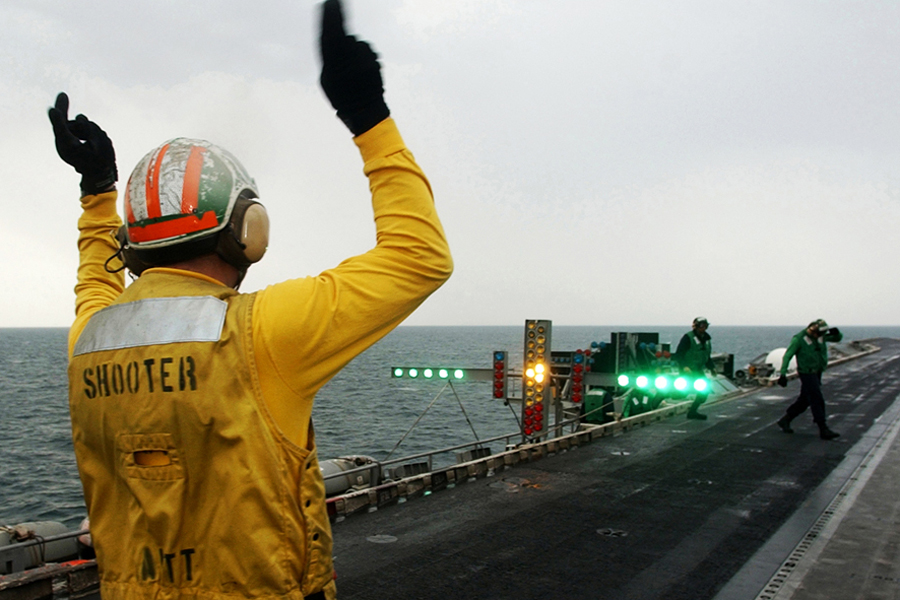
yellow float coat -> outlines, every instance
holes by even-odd
[[[107,273],[102,265],[116,249],[111,233],[118,227],[114,193],[84,197],[79,242],[81,258],[76,296],[76,320],[70,334],[70,403],[76,452],[101,571],[101,593],[105,599],[204,597],[300,598],[323,589],[333,598],[330,533],[310,417],[314,393],[349,361],[396,326],[449,277],[453,266],[427,181],[401,139],[391,118],[355,139],[363,157],[371,188],[376,227],[376,247],[316,276],[286,281],[252,294],[240,294],[205,276],[173,269],[150,269],[123,293],[123,277]]]

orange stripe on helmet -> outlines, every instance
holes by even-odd
[[[131,186],[131,181],[129,180],[127,185],[125,189],[125,193],[124,204],[126,215],[126,222],[130,224],[135,222],[135,218],[131,204],[130,190]]]
[[[161,211],[161,206],[159,194],[159,176],[161,164],[169,145],[165,144],[160,149],[155,158],[148,167],[147,177],[145,187],[147,218],[153,219],[162,216]]]
[[[181,210],[182,214],[188,214],[193,212],[197,208],[200,182],[206,149],[198,146],[192,146],[185,168],[182,193],[182,203]]]
[[[186,215],[173,219],[141,226],[130,226],[128,230],[129,239],[133,242],[150,242],[162,239],[166,239],[214,228],[219,224],[214,211],[207,211],[199,218],[193,214]]]

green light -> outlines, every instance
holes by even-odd
[[[678,377],[674,383],[674,387],[679,391],[683,391],[687,389],[688,383],[687,379],[683,377]]]
[[[701,392],[706,391],[709,386],[709,382],[703,378],[699,378],[694,381],[693,387],[696,391]]]
[[[457,380],[462,381],[467,380],[472,376],[467,369],[462,368],[412,367],[391,367],[391,375],[395,378],[418,378],[426,380],[432,380],[438,378],[445,380]],[[481,375],[480,371],[476,369],[476,381]]]
[[[649,386],[649,378],[644,375],[639,375],[635,381],[637,387],[642,389]]]
[[[661,375],[656,378],[654,383],[656,388],[660,390],[663,390],[667,388],[669,383],[668,379],[664,376]]]
[[[620,374],[618,377],[617,381],[619,386],[624,387],[628,386],[630,382],[630,377],[626,374]]]

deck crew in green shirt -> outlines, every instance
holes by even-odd
[[[715,374],[715,366],[711,358],[711,337],[707,332],[709,321],[703,317],[698,317],[693,320],[692,329],[682,337],[676,350],[675,359],[683,372],[702,377],[707,369],[711,374]],[[706,392],[697,392],[686,416],[690,419],[706,420],[707,416],[698,412],[699,406],[705,402],[709,394],[708,387]]]
[[[787,371],[791,358],[796,356],[798,373],[801,383],[801,392],[796,401],[787,408],[786,413],[777,423],[784,433],[793,433],[790,422],[810,407],[813,419],[819,428],[821,439],[828,440],[836,438],[840,435],[829,429],[826,423],[825,402],[821,387],[822,374],[828,364],[828,354],[826,342],[840,342],[843,336],[838,328],[830,328],[824,319],[818,319],[796,334],[784,354],[778,384],[785,388],[787,384]]]

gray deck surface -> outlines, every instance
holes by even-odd
[[[830,426],[843,435],[835,441],[822,442],[808,412],[794,421],[794,435],[784,434],[773,424],[799,391],[799,381],[705,408],[709,421],[689,421],[679,416],[480,479],[368,514],[353,516],[333,524],[339,597],[343,600],[377,598],[475,598],[484,599],[565,598],[615,599],[900,598],[900,534],[896,525],[900,508],[900,418],[900,340],[877,340],[883,351],[830,369],[823,380]]]

